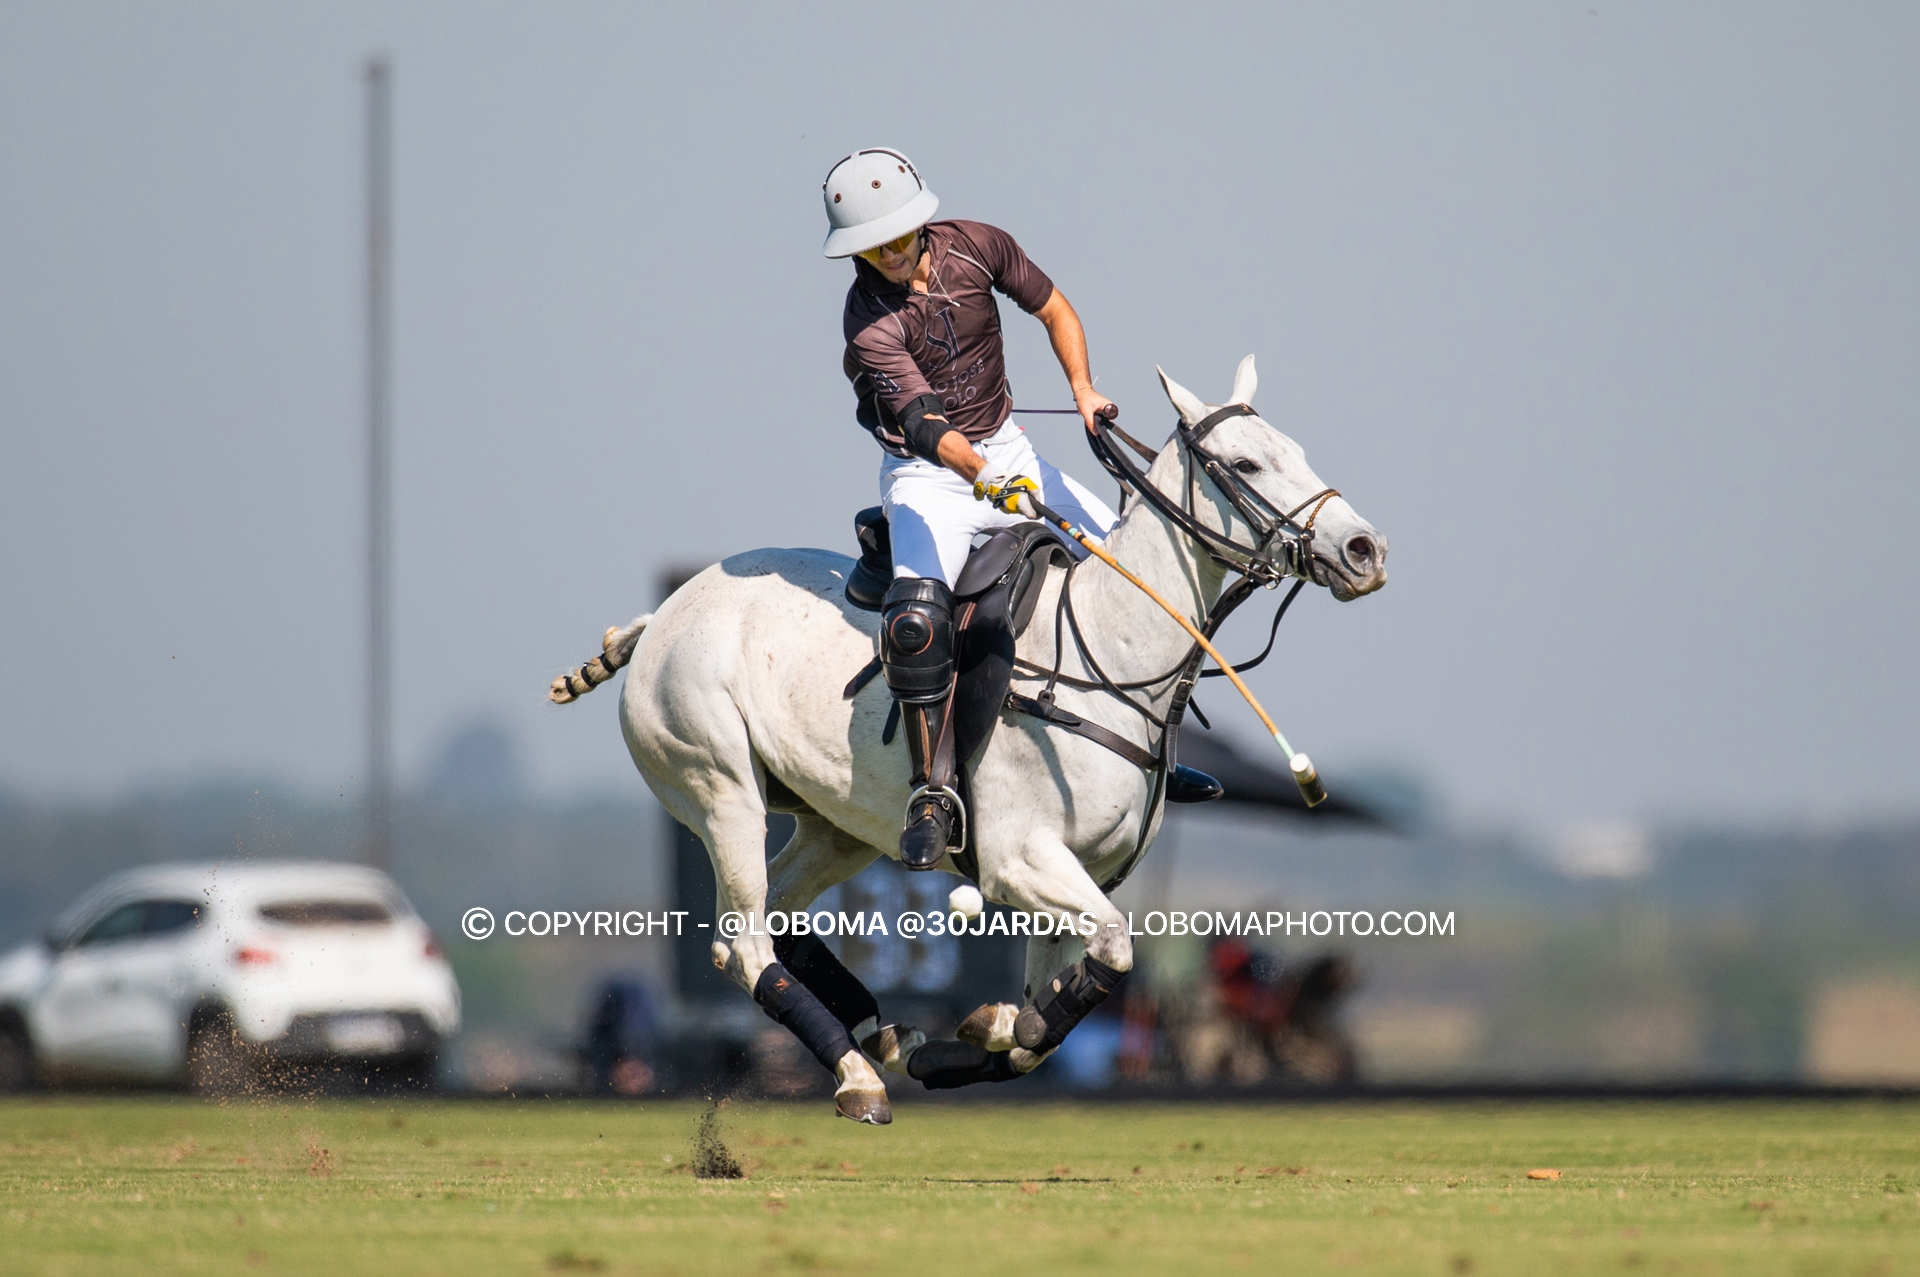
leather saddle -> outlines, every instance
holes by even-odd
[[[1040,522],[1021,522],[999,530],[972,551],[952,587],[956,636],[956,684],[953,696],[954,746],[964,799],[971,808],[970,765],[987,742],[1003,710],[1025,713],[1099,743],[1145,770],[1160,766],[1161,760],[1120,737],[1051,704],[1009,694],[1018,639],[1031,620],[1050,567],[1068,568],[1076,561],[1064,537]],[[843,589],[848,602],[857,608],[878,613],[893,573],[889,525],[883,507],[869,507],[854,517],[861,554]],[[1190,768],[1175,766],[1168,775],[1167,801],[1204,802],[1223,796],[1225,790],[1212,778]],[[848,683],[844,695],[850,700],[881,672],[877,656]],[[896,702],[882,738],[890,743],[897,725],[899,708]]]
[[[956,656],[956,682],[951,711],[954,717],[954,755],[963,772],[985,744],[1008,698],[1017,640],[1031,619],[1049,566],[1069,567],[1074,560],[1065,540],[1054,530],[1039,522],[1023,522],[1000,530],[972,551],[953,585]],[[889,528],[881,506],[860,511],[854,522],[862,553],[844,588],[848,602],[861,610],[879,612],[893,572]],[[859,672],[845,690],[850,699],[881,671],[877,658]],[[884,735],[890,743],[897,720],[897,704]]]

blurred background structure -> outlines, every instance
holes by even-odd
[[[1920,680],[1913,676],[1920,379],[1920,11],[1900,4],[1313,8],[976,5],[938,87],[903,103],[888,33],[920,33],[939,11],[842,4],[798,10],[338,4],[315,9],[6,3],[0,69],[0,569],[0,944],[21,943],[104,873],[162,859],[359,856],[371,796],[364,762],[365,62],[374,49],[393,57],[393,872],[446,941],[469,1003],[451,1074],[475,1086],[572,1084],[583,1039],[668,1042],[694,1006],[662,941],[458,939],[465,907],[668,908],[678,851],[620,745],[613,687],[563,711],[544,704],[545,684],[654,599],[661,572],[767,543],[850,549],[877,463],[838,369],[846,266],[821,260],[817,182],[843,153],[877,143],[912,154],[950,214],[1006,225],[1080,308],[1101,382],[1137,435],[1170,421],[1153,366],[1216,398],[1247,351],[1260,356],[1260,407],[1392,541],[1390,586],[1349,608],[1304,595],[1253,686],[1335,786],[1393,812],[1398,831],[1324,830],[1243,810],[1183,810],[1121,899],[1133,909],[1414,908],[1456,915],[1455,936],[1220,945],[1149,941],[1134,992],[1055,1072],[1082,1086],[1329,1077],[1352,1063],[1362,1080],[1920,1080]],[[1009,313],[1009,375],[1025,408],[1067,401],[1039,328]],[[1099,471],[1058,418],[1036,419],[1048,454],[1091,480]],[[738,996],[730,1013],[749,1056],[765,1022]],[[1227,740],[1246,728],[1238,709],[1202,694]],[[1288,1017],[1318,1000],[1338,1012],[1325,1034]]]
[[[1404,777],[1347,775],[1344,784],[1397,814],[1404,830],[1310,831],[1306,820],[1231,809],[1177,809],[1146,867],[1117,897],[1130,910],[1419,910],[1454,916],[1454,934],[1423,937],[1253,937],[1226,946],[1195,937],[1147,939],[1127,996],[1077,1033],[1048,1084],[1066,1086],[1369,1082],[1920,1084],[1920,824],[1789,830],[1683,825],[1606,830],[1616,849],[1600,857],[1595,834],[1555,844],[1437,819]],[[458,920],[467,907],[669,910],[690,903],[674,896],[675,863],[685,840],[650,801],[614,795],[556,800],[530,794],[512,736],[497,724],[473,723],[449,733],[424,785],[396,802],[396,877],[443,938],[464,992],[466,1029],[445,1063],[452,1085],[571,1089],[610,984],[638,987],[648,1085],[689,1085],[755,1062],[800,1086],[816,1080],[787,1057],[786,1036],[699,960],[706,940],[461,937]],[[12,948],[112,869],[175,858],[356,858],[360,828],[352,808],[266,788],[211,784],[88,803],[0,800],[0,841],[8,850],[0,896],[0,945]],[[1019,988],[1021,953],[1006,940],[833,942],[894,1014],[931,1026]],[[1262,1010],[1327,957],[1345,965],[1329,1050],[1351,1049],[1358,1072],[1261,1025]],[[953,879],[905,874],[890,863],[877,865],[820,906],[835,909],[938,909]],[[701,1038],[691,1055],[673,1057],[674,1034]]]

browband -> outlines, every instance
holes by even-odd
[[[1194,425],[1187,433],[1191,442],[1198,443],[1219,423],[1237,416],[1255,415],[1252,406],[1235,403],[1218,409]]]

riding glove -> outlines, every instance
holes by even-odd
[[[1020,494],[1025,492],[1037,497],[1040,491],[1038,482],[1027,475],[1015,473],[1011,474],[999,467],[990,464],[977,474],[974,489],[975,500],[984,500],[1005,513],[1032,515],[1037,513],[1029,503],[1026,509],[1021,509]]]

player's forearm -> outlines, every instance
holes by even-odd
[[[959,431],[955,430],[941,437],[938,447],[938,457],[941,463],[967,481],[972,482],[985,465],[985,461]]]

